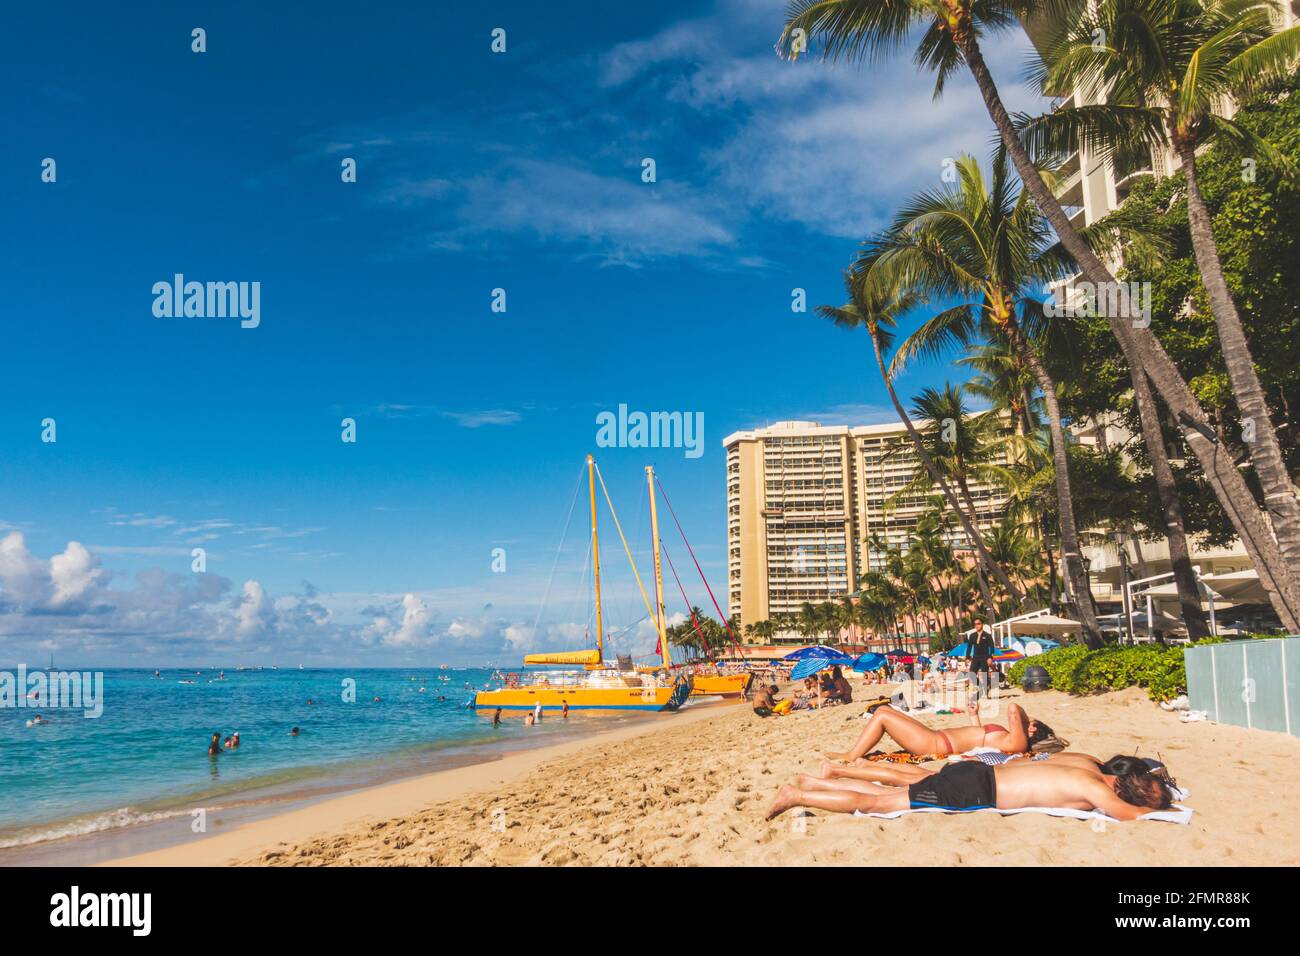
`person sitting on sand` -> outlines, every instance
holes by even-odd
[[[848,780],[822,780],[820,790],[783,785],[767,815],[769,821],[789,809],[800,806],[845,813],[891,812],[924,808],[961,811],[991,808],[1006,810],[1034,807],[1102,811],[1117,820],[1133,820],[1152,810],[1166,810],[1173,804],[1169,786],[1156,774],[1140,771],[1117,775],[1091,772],[1077,767],[1023,760],[996,767],[970,760],[946,765],[936,774],[902,788]]]
[[[1017,704],[1008,704],[1008,719],[1011,729],[995,723],[979,725],[977,711],[971,710],[972,726],[936,730],[886,704],[876,709],[852,748],[845,752],[831,752],[826,755],[833,760],[856,761],[861,759],[876,746],[886,732],[909,753],[920,755],[934,754],[944,756],[965,752],[978,747],[992,747],[1007,753],[1020,753],[1029,750],[1032,745],[1053,735],[1053,731],[1043,722],[1031,719]]]
[[[753,709],[755,714],[761,717],[769,717],[777,710],[778,702],[776,695],[779,688],[775,685],[768,685],[759,689],[753,700]]]
[[[832,700],[847,704],[852,702],[852,688],[843,674],[841,667],[837,665],[831,671]]]

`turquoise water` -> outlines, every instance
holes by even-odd
[[[493,729],[490,711],[481,714],[463,707],[473,687],[487,683],[488,669],[227,670],[222,681],[216,671],[190,671],[114,670],[104,671],[103,715],[92,720],[73,710],[41,710],[47,724],[28,727],[36,708],[0,707],[0,848],[27,845],[54,837],[95,832],[188,813],[194,808],[231,805],[254,794],[284,794],[342,781],[358,785],[391,776],[437,769],[459,754],[496,743],[530,745],[557,733],[594,727],[593,717],[549,718],[536,728],[525,728],[517,714]],[[242,746],[213,758],[206,754],[212,732],[225,736],[239,730]],[[355,703],[343,702],[344,678],[356,680]]]

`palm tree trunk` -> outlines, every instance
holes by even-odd
[[[1186,443],[1196,456],[1208,480],[1243,543],[1284,626],[1291,631],[1300,630],[1300,572],[1288,565],[1247,485],[1227,455],[1201,429],[1209,429],[1208,420],[1171,359],[1149,329],[1132,327],[1119,316],[1107,315],[1108,322],[1131,368],[1143,368],[1182,430]],[[1115,284],[1113,276],[1070,223],[1058,200],[1050,191],[1018,137],[973,33],[968,28],[954,35],[1002,141],[1024,185],[1088,280],[1104,288]]]
[[[877,329],[873,326],[868,328],[878,369],[893,405],[930,477],[941,489],[949,504],[956,513],[966,534],[977,551],[978,559],[1008,592],[1019,607],[1024,605],[1024,596],[1005,573],[991,557],[970,517],[966,513],[949,485],[935,466],[914,426],[896,394],[884,362]]]
[[[1264,499],[1280,549],[1289,562],[1300,563],[1300,503],[1285,466],[1262,386],[1259,380],[1239,316],[1227,286],[1213,233],[1212,219],[1200,189],[1194,146],[1185,143],[1178,150],[1187,186],[1188,214],[1193,250],[1214,318],[1234,396],[1244,429],[1249,421],[1254,427],[1254,440],[1245,442],[1264,493]]]
[[[998,620],[998,616],[994,600],[986,578],[978,561],[975,568],[977,581],[986,606],[986,610],[990,615],[990,624]],[[958,487],[966,506],[976,522],[976,527],[978,532],[978,510],[973,500],[966,477],[957,478]]]
[[[1173,473],[1164,449],[1163,435],[1149,383],[1140,369],[1131,374],[1143,435],[1149,450],[1157,449],[1158,453],[1152,455],[1152,475],[1158,494],[1165,521],[1165,532],[1182,615],[1190,639],[1199,640],[1209,636],[1208,625],[1201,609],[1199,591],[1192,566],[1184,528],[1180,502]]]
[[[1007,318],[1004,328],[1017,353],[1030,369],[1044,397],[1052,448],[1064,571],[1075,600],[1084,642],[1092,649],[1103,647],[1103,642],[1087,572],[1084,567],[1076,526],[1068,467],[1067,449],[1055,383],[1013,318]]]

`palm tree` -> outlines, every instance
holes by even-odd
[[[981,518],[971,490],[972,482],[994,485],[1005,484],[1009,476],[999,461],[999,423],[994,416],[970,414],[960,388],[946,382],[942,390],[928,387],[913,399],[911,414],[929,422],[922,433],[929,455],[945,478],[956,487],[977,528]],[[926,472],[918,470],[911,481],[891,496],[891,501],[904,500],[930,491],[931,480]],[[977,565],[977,576],[987,611],[997,619],[992,593],[982,570]]]
[[[845,272],[845,286],[849,301],[839,307],[819,306],[815,313],[845,328],[865,328],[871,339],[877,368],[890,399],[924,468],[941,491],[961,523],[967,537],[976,547],[979,561],[991,576],[997,579],[1019,605],[1024,597],[991,558],[983,545],[972,517],[966,513],[958,497],[934,463],[919,433],[898,397],[884,359],[885,353],[892,347],[897,319],[917,306],[920,301],[917,297],[890,287],[887,281],[868,272]]]
[[[950,188],[918,194],[904,206],[889,229],[864,250],[863,262],[897,275],[905,287],[927,296],[959,296],[965,299],[928,320],[899,347],[891,373],[915,356],[940,354],[951,347],[1004,339],[1036,382],[1045,406],[1052,443],[1065,576],[1070,585],[1086,644],[1100,648],[1102,640],[1075,526],[1065,436],[1056,384],[1041,359],[1036,342],[1045,332],[1046,316],[1033,292],[1070,272],[1068,262],[1059,255],[1048,224],[1011,176],[1006,149],[997,149],[987,181],[976,159],[963,155],[956,163],[957,182]]]
[[[1003,415],[1013,423],[1019,436],[1028,436],[1037,430],[1042,419],[1042,400],[1035,395],[1036,386],[1031,372],[1027,370],[1006,338],[999,336],[989,343],[974,343],[967,347],[966,354],[956,358],[953,364],[974,370],[975,376],[964,384],[965,390],[973,396],[986,402],[994,412]]]
[[[1042,81],[1049,88],[1079,87],[1095,91],[1104,102],[1062,110],[1027,124],[1025,132],[1043,148],[1082,143],[1117,166],[1134,155],[1149,157],[1151,146],[1166,146],[1178,157],[1185,181],[1192,248],[1215,322],[1234,397],[1243,421],[1254,426],[1254,439],[1246,441],[1283,556],[1293,563],[1300,562],[1300,501],[1288,474],[1246,337],[1223,273],[1210,214],[1199,185],[1196,152],[1220,139],[1242,144],[1265,160],[1282,160],[1276,149],[1227,117],[1223,106],[1243,99],[1290,75],[1300,54],[1300,26],[1274,33],[1269,17],[1274,4],[1262,0],[1101,0],[1045,51]]]
[[[963,62],[972,74],[990,116],[1022,182],[1085,277],[1097,287],[1115,288],[1115,277],[1070,220],[1022,143],[981,52],[980,36],[1031,18],[1041,24],[1057,25],[1073,23],[1084,0],[791,0],[778,46],[794,59],[805,50],[809,40],[821,40],[823,58],[859,60],[892,52],[921,36],[914,58],[918,66],[937,73],[935,95],[939,96],[948,78]],[[1255,565],[1272,604],[1287,629],[1300,631],[1300,571],[1287,563],[1265,517],[1229,456],[1221,454],[1210,422],[1175,365],[1149,328],[1134,326],[1116,313],[1105,316],[1130,369],[1143,371],[1163,399]],[[1154,457],[1162,453],[1155,445],[1162,440],[1155,431],[1144,426],[1143,439]]]
[[[811,602],[803,602],[795,618],[794,624],[797,631],[805,640],[810,640],[820,633],[822,629],[822,623],[819,611]]]

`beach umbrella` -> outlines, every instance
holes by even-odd
[[[851,660],[851,656],[839,650],[823,645],[816,645],[802,648],[784,656],[783,660],[792,661],[799,661],[811,658],[815,658],[830,661],[846,661]]]
[[[843,665],[842,661],[819,658],[806,658],[799,661],[792,670],[790,676],[791,680],[801,680],[819,672],[837,665]]]
[[[856,658],[853,662],[852,667],[855,671],[864,672],[869,672],[877,670],[885,666],[886,660],[884,656],[876,653],[865,653]]]
[[[895,648],[884,652],[884,656],[893,658],[900,657],[907,657],[909,653],[899,648]]]
[[[1022,653],[1026,656],[1035,656],[1058,648],[1062,646],[1060,642],[1044,638],[1036,638],[1024,641],[1014,640],[1010,643],[1010,647]]]
[[[966,642],[963,642],[956,645],[943,653],[947,656],[956,657],[965,657],[968,652],[968,646]]]
[[[1019,635],[1062,635],[1078,633],[1082,630],[1080,623],[1071,619],[1048,614],[1044,614],[1018,621],[1011,622],[1009,626],[1011,633]]]
[[[990,659],[992,661],[996,663],[1002,663],[1019,661],[1025,657],[1025,654],[1017,650],[1010,648],[1004,648],[997,651]]]

